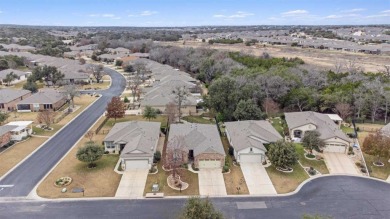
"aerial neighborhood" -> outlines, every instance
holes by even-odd
[[[80,199],[107,197],[122,199],[144,199],[176,196],[201,197],[247,197],[274,196],[298,192],[304,184],[334,175],[344,175],[390,181],[390,69],[389,64],[390,38],[388,26],[339,27],[294,26],[290,27],[270,26],[225,28],[195,27],[158,29],[82,28],[22,28],[15,39],[9,36],[16,28],[0,26],[0,197],[24,196],[51,199],[75,198]],[[31,162],[29,184],[23,189],[19,189],[13,172],[23,167],[23,162]],[[47,45],[36,44],[36,40],[47,41]],[[312,57],[322,57],[321,61],[316,62]]]

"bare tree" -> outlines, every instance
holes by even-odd
[[[146,64],[143,60],[139,59],[135,61],[133,65],[134,69],[137,73],[143,82],[145,79],[145,75],[147,71]]]
[[[388,115],[390,102],[390,90],[385,90],[384,93],[385,107],[384,105],[385,109],[385,113],[384,117],[385,121],[385,124],[387,124]]]
[[[88,66],[87,70],[92,74],[95,79],[96,79],[97,83],[101,83],[100,82],[105,74],[104,69],[103,71],[104,66],[102,65],[92,65]]]
[[[335,107],[338,113],[343,120],[345,120],[352,114],[352,110],[350,104],[346,103],[339,103],[335,105]]]
[[[351,74],[356,74],[362,72],[363,72],[364,69],[360,66],[357,63],[356,59],[352,59],[354,60],[349,60],[345,65],[346,70]]]
[[[72,104],[72,108],[74,108],[74,99],[75,97],[79,97],[81,94],[77,86],[73,84],[69,85],[64,86],[63,91],[64,89],[64,96],[65,94],[70,101],[71,99]]]
[[[390,77],[390,65],[386,65],[382,66],[384,67],[382,72],[386,77]]]
[[[133,104],[135,101],[135,99],[137,95],[140,91],[139,92],[139,87],[142,83],[142,80],[140,75],[138,71],[137,70],[134,74],[128,77],[128,88],[131,90],[133,99]]]
[[[180,167],[187,162],[188,158],[188,150],[185,145],[185,141],[184,136],[176,136],[168,142],[164,159],[164,167],[167,169],[171,170],[174,178],[178,175],[180,175],[179,170]]]
[[[169,125],[175,122],[178,114],[178,110],[176,109],[178,109],[175,103],[171,102],[166,105],[166,114],[168,119],[168,123]]]
[[[175,103],[177,104],[178,112],[179,124],[181,121],[182,112],[181,110],[184,103],[187,99],[187,96],[190,94],[185,86],[182,87],[176,87],[172,92],[175,96]]]
[[[334,72],[337,73],[341,73],[343,71],[345,64],[345,63],[339,60],[336,60],[336,63],[334,65]]]
[[[265,110],[266,115],[271,117],[275,115],[280,112],[279,104],[275,102],[275,101],[270,98],[265,98],[262,105],[264,110]]]
[[[91,131],[88,131],[85,135],[85,137],[89,139],[89,142],[94,142],[92,140],[94,136],[95,133],[94,132],[90,130]]]
[[[37,116],[37,121],[40,123],[45,123],[47,127],[51,127],[49,126],[55,122],[56,111],[55,113],[53,110],[44,110],[40,112],[39,112]]]

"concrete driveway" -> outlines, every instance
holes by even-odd
[[[223,176],[222,171],[221,169],[201,169],[198,174],[199,186],[199,191],[201,196],[223,196],[227,195],[226,189]]]
[[[339,153],[324,152],[323,154],[327,167],[329,170],[330,174],[346,174],[359,175],[359,174],[352,160],[348,158],[347,154]]]
[[[143,197],[143,194],[147,177],[148,173],[148,169],[136,169],[132,170],[128,170],[123,173],[120,183],[116,192],[116,193],[115,197],[128,198],[139,198]]]
[[[264,167],[259,163],[241,163],[240,165],[250,194],[253,195],[264,195],[277,194],[277,193]]]

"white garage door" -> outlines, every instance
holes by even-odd
[[[126,170],[133,169],[149,169],[148,160],[144,159],[145,160],[126,160]]]
[[[328,152],[345,153],[346,147],[346,145],[344,144],[326,144],[324,150],[322,151]]]
[[[219,160],[199,160],[199,166],[200,170],[202,168],[220,168],[221,166],[221,161]]]
[[[251,153],[253,154],[242,154],[238,155],[240,156],[240,163],[261,163],[262,161],[262,154],[255,154]]]

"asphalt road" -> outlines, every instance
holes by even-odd
[[[242,219],[261,218],[301,218],[305,214],[328,216],[335,218],[351,218],[355,219],[378,218],[390,218],[390,184],[365,178],[346,176],[329,176],[315,179],[307,184],[295,195],[282,197],[228,197],[212,199],[216,208],[222,211],[226,218]],[[113,218],[176,218],[181,208],[185,203],[185,199],[164,198],[164,199],[114,200],[106,200],[58,201],[4,202],[0,201],[0,218],[6,218]]]
[[[109,69],[104,69],[112,77],[112,86],[108,89],[100,92],[102,97],[81,114],[66,127],[62,130],[31,156],[1,180],[0,185],[13,185],[13,187],[0,188],[0,197],[14,197],[27,196],[39,182],[52,168],[69,150],[78,140],[104,112],[107,104],[113,96],[117,96],[121,94],[125,87],[125,79],[121,74]]]

